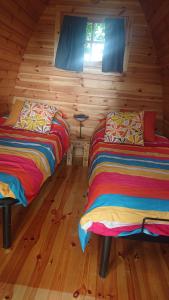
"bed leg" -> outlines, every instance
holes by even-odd
[[[3,248],[7,249],[8,248],[11,246],[11,205],[6,205],[2,207],[2,211],[3,227]]]
[[[100,277],[105,278],[107,274],[108,268],[109,260],[111,245],[112,237],[110,236],[104,236],[103,238],[103,242],[101,258],[100,269],[99,273]]]

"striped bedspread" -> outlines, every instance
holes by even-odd
[[[46,179],[55,171],[56,167],[60,162],[64,154],[67,150],[69,143],[68,132],[65,126],[56,120],[53,122],[50,134],[42,134],[29,131],[16,129],[11,127],[3,126],[4,119],[0,117],[0,194],[0,198],[9,197],[15,198],[22,204],[26,206],[35,198]]]
[[[146,143],[144,147],[140,146],[103,143],[104,129],[102,128],[96,132],[93,139],[90,156],[90,166],[88,200],[84,213],[80,220],[79,229],[79,235],[83,251],[90,237],[91,232],[101,235],[108,236],[122,236],[140,233],[143,220],[146,217],[165,219],[169,219],[169,140],[157,137],[155,143]],[[169,236],[169,223],[155,220],[147,220],[143,233],[154,235],[164,235]]]

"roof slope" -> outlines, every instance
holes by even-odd
[[[164,126],[165,132],[169,137],[169,1],[167,0],[160,1],[158,0],[140,0],[140,2],[142,6],[148,23],[150,27],[152,32],[152,36],[157,50],[157,52],[161,66],[163,78],[163,82],[164,104]]]
[[[15,83],[16,78],[18,71],[26,45],[30,38],[32,32],[41,15],[44,8],[48,1],[46,0],[2,0],[0,3],[0,63],[1,67],[0,74],[0,111],[1,113],[7,110],[7,104],[10,100]]]

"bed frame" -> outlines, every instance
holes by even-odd
[[[14,198],[7,197],[7,198],[0,199],[0,206],[2,209],[2,221],[3,239],[3,248],[7,249],[10,248],[11,244],[11,209],[12,205],[19,203],[20,202],[16,199],[12,199]]]
[[[18,199],[10,198],[12,197],[8,197],[0,199],[0,208],[2,208],[2,236],[3,242],[2,244],[4,249],[6,249],[10,248],[12,243],[11,224],[11,220],[12,206],[18,204],[20,204],[20,202]],[[40,191],[41,190],[45,184],[49,181],[54,174],[54,173],[48,177],[41,187]],[[64,155],[61,161],[57,166],[58,168],[62,165],[65,156]]]
[[[153,218],[145,217],[143,220],[141,229],[141,233],[123,237],[119,237],[121,238],[137,240],[140,240],[152,242],[169,243],[169,236],[151,236],[144,233],[144,227],[147,220],[156,220],[165,222],[169,222],[169,219],[165,219]],[[99,273],[100,277],[105,278],[107,274],[108,270],[109,260],[110,253],[112,240],[112,236],[102,236],[102,250],[100,264],[100,269]]]
[[[2,209],[2,215],[3,237],[3,248],[6,249],[10,248],[11,244],[11,209],[12,205],[18,204],[20,202],[16,199],[14,199],[9,197],[7,198],[0,199],[0,206]],[[99,273],[100,277],[105,278],[107,274],[108,270],[110,251],[111,250],[112,236],[102,236],[103,241],[102,246],[102,251],[100,265],[100,269]],[[150,236],[146,234],[144,234],[144,227],[147,219],[148,220],[156,220],[160,221],[169,222],[169,220],[167,219],[161,219],[144,217],[142,224],[141,232],[142,233],[129,236],[121,237],[122,238],[132,239],[137,240],[141,240],[155,242],[160,242],[169,243],[169,236],[157,236],[159,237]]]

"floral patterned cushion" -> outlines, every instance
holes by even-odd
[[[144,116],[144,112],[109,112],[107,116],[106,123],[106,127],[104,139],[105,142],[118,143],[131,144],[140,145],[144,145]]]
[[[37,103],[35,102],[25,101],[23,108],[21,111],[20,115],[16,123],[15,128],[25,129],[26,130],[35,131],[41,133],[49,133],[51,128],[52,120],[56,112],[56,107],[50,106],[46,104]]]

